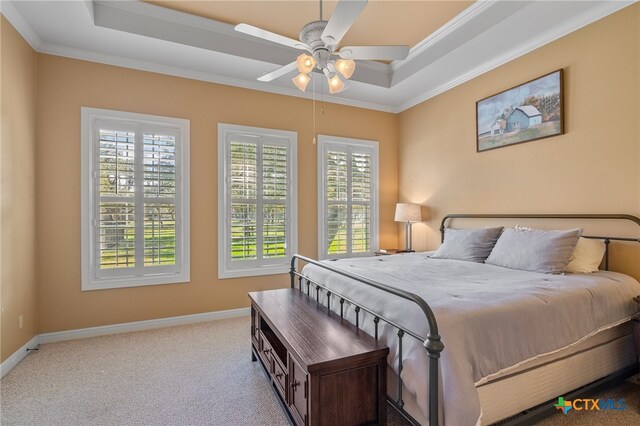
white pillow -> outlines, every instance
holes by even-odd
[[[566,230],[549,230],[521,228],[506,228],[499,238],[485,263],[508,268],[550,274],[559,274],[565,272],[582,230],[577,228]]]
[[[606,248],[604,241],[600,240],[581,237],[576,245],[571,259],[564,272],[577,273],[590,273],[597,272],[600,264],[601,264]]]

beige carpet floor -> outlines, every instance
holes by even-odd
[[[259,364],[250,361],[249,318],[238,318],[191,325],[41,345],[39,350],[26,358],[1,380],[0,420],[2,425],[45,425],[49,426],[124,425],[287,425],[288,421]],[[576,415],[556,415],[544,421],[544,425],[600,425],[609,424],[640,425],[640,386],[627,384],[603,393],[618,398],[626,398],[630,406],[625,412],[605,413],[571,413]],[[399,416],[390,411],[389,424],[395,426],[406,425]]]

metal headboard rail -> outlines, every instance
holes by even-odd
[[[309,287],[312,281],[296,271],[296,261],[299,260],[333,272],[388,293],[416,303],[420,308],[425,316],[429,331],[423,345],[427,351],[429,359],[429,414],[429,424],[438,425],[438,388],[439,374],[438,367],[440,355],[444,347],[439,334],[436,318],[431,308],[424,299],[413,293],[377,282],[357,274],[350,273],[325,263],[322,263],[304,256],[294,254],[291,259],[290,270],[291,288],[295,288],[296,277],[298,277],[300,291],[302,291],[302,280],[307,280],[307,295],[310,296]],[[320,304],[319,295],[320,287],[327,292],[327,308],[330,309],[330,299],[332,294],[340,298],[341,310],[341,317],[344,318],[343,303],[346,301],[355,306],[356,320],[356,327],[359,327],[359,311],[363,310],[374,316],[375,330],[375,338],[377,339],[378,321],[382,320],[398,329],[398,374],[399,378],[403,367],[402,352],[402,339],[405,333],[422,340],[423,338],[381,315],[376,313],[345,297],[313,281],[316,288],[316,301]],[[404,403],[402,399],[402,381],[400,377],[398,388],[398,399],[393,405],[400,407],[401,412],[408,420],[412,420],[403,411]]]
[[[629,214],[449,214],[443,217],[440,227],[441,238],[441,242],[444,242],[445,232],[448,224],[454,219],[522,219],[562,219],[585,220],[629,221],[634,223],[640,227],[640,218]],[[611,241],[619,241],[636,242],[640,243],[640,238],[635,238],[611,236],[596,236],[582,235],[586,238],[603,240],[605,244],[605,269],[609,270],[609,245]]]

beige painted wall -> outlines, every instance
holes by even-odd
[[[288,286],[288,275],[217,280],[217,126],[219,122],[298,131],[299,191],[299,252],[313,257],[317,256],[317,146],[313,145],[312,103],[307,100],[46,55],[39,57],[38,90],[38,229],[40,332],[46,332],[228,309],[248,306],[247,291]],[[81,292],[80,235],[80,110],[82,106],[121,110],[190,119],[191,126],[191,283],[99,291]],[[397,226],[393,221],[394,205],[397,200],[397,147],[398,115],[325,103],[323,117],[318,116],[318,134],[324,134],[378,140],[380,145],[380,234],[381,246],[397,247]]]
[[[0,161],[1,165],[0,226],[0,301],[1,305],[0,356],[2,362],[37,334],[38,325],[35,264],[36,254],[36,204],[35,169],[37,54],[2,15],[0,25],[0,41],[1,63],[0,68],[1,138]],[[23,314],[24,324],[22,330],[18,329],[18,316]]]
[[[299,132],[299,252],[317,256],[316,146],[312,145],[312,108],[311,101],[46,55],[37,55],[2,18],[2,322],[2,361],[36,333],[48,332],[247,306],[247,291],[287,286],[287,275],[217,281],[217,200],[216,142],[218,122],[286,129]],[[640,5],[635,5],[400,114],[394,115],[326,103],[324,116],[318,115],[318,133],[379,140],[381,164],[381,247],[398,247],[397,225],[393,221],[393,207],[398,197],[430,206],[428,222],[414,226],[414,244],[418,250],[438,247],[437,226],[445,212],[640,212]],[[80,292],[80,106],[99,107],[191,119],[191,265],[192,283],[185,284]],[[565,68],[566,135],[482,153],[475,153],[475,101],[558,68]],[[17,331],[17,315],[25,314],[25,328]],[[626,255],[626,263],[639,263],[634,255]]]
[[[417,249],[435,249],[439,244],[439,222],[445,213],[583,212],[640,214],[640,4],[636,4],[500,67],[400,114],[400,199],[430,206],[430,221],[414,226],[414,241]],[[475,129],[475,101],[560,68],[565,69],[565,135],[476,154]],[[625,254],[625,261],[636,265],[629,270],[640,278],[640,263],[636,255]]]

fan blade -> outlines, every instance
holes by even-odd
[[[334,46],[338,45],[346,33],[348,31],[367,4],[368,0],[340,0],[336,6],[333,13],[326,26],[321,36],[321,38],[327,45]]]
[[[273,71],[258,78],[258,80],[264,82],[268,82],[272,81],[293,71],[296,70],[297,67],[295,62],[292,62]]]
[[[308,46],[301,42],[278,34],[273,33],[251,25],[242,23],[235,26],[235,30],[239,32],[259,38],[279,44],[303,50],[309,50]]]
[[[399,60],[406,59],[410,50],[409,46],[345,46],[338,53],[339,56],[344,59],[365,60]]]

